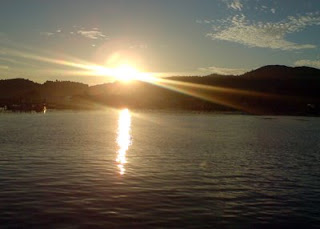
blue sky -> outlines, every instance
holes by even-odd
[[[0,11],[0,79],[21,77],[40,82],[48,80],[73,80],[91,84],[107,82],[109,77],[77,74],[77,63],[87,63],[105,66],[110,65],[113,59],[128,62],[143,71],[157,73],[161,75],[206,75],[211,73],[228,74],[239,74],[258,67],[271,64],[279,64],[291,66],[305,65],[320,68],[320,0],[314,0],[177,0],[68,0],[26,0],[2,0]]]

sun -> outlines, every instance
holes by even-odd
[[[140,73],[137,69],[130,65],[124,64],[113,69],[113,74],[112,74],[116,79],[117,80],[124,82],[129,82],[133,80],[138,80],[140,77]]]
[[[137,68],[131,65],[127,64],[122,64],[112,68],[101,66],[89,66],[88,69],[97,75],[109,77],[113,77],[115,80],[126,83],[130,82],[134,80],[144,81],[148,82],[152,82],[156,80],[156,78],[152,76],[152,73],[148,73],[139,71]]]

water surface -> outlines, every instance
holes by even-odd
[[[308,117],[285,117],[182,113],[148,112],[135,112],[127,110],[120,111],[63,111],[49,112],[45,114],[5,113],[0,114],[0,220],[1,228],[37,227],[42,228],[134,228],[157,227],[196,228],[266,226],[320,226],[320,119]]]

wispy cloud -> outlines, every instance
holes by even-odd
[[[148,47],[148,45],[146,44],[141,43],[143,44],[134,44],[129,46],[130,49],[147,49]]]
[[[208,67],[204,67],[198,68],[198,70],[207,74],[216,73],[216,74],[227,75],[240,75],[248,71],[248,69],[236,68],[227,68],[212,66]]]
[[[106,38],[106,34],[105,36],[101,31],[94,29],[92,30],[78,30],[77,33],[86,38],[97,40],[98,39],[104,39]]]
[[[196,23],[201,24],[209,24],[215,21],[211,20],[205,19],[201,20],[203,19],[198,19],[197,18]]]
[[[59,37],[64,36],[69,36],[79,35],[82,37],[95,40],[106,40],[107,38],[107,37],[103,32],[98,29],[100,28],[85,29],[87,28],[76,26],[74,26],[72,30],[66,30],[58,29],[54,31],[50,32],[41,32],[39,33],[43,36],[50,37],[55,35],[59,35]]]
[[[36,67],[35,65],[27,61],[22,61],[22,60],[18,58],[18,60],[11,57],[3,56],[5,57],[1,56],[0,56],[0,61],[6,64],[7,64],[7,65],[4,66],[10,67],[6,66],[9,65],[19,66],[17,65],[32,67]],[[0,55],[1,55],[1,51],[0,50]]]
[[[231,9],[239,11],[241,11],[243,7],[243,5],[240,0],[224,0],[222,1],[226,3],[228,8]]]
[[[52,32],[40,32],[41,35],[49,37],[50,36],[54,35],[54,33]]]
[[[11,63],[15,64],[19,63],[19,62],[11,58],[5,57],[0,56],[0,60],[3,62]],[[1,55],[1,51],[0,53]]]
[[[227,18],[229,19],[215,21],[212,26],[213,32],[206,34],[214,40],[220,40],[238,43],[251,47],[256,47],[276,49],[287,50],[309,49],[317,47],[315,45],[309,44],[300,44],[289,41],[286,39],[286,35],[301,31],[309,26],[316,25],[320,25],[320,17],[319,13],[310,13],[303,16],[289,17],[285,20],[276,23],[268,22],[256,22],[248,20],[243,14]]]
[[[320,68],[320,60],[309,60],[303,59],[305,60],[299,60],[294,63],[295,66],[307,66],[311,67]]]

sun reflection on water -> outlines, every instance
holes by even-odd
[[[119,172],[122,176],[125,172],[125,165],[127,161],[126,158],[126,153],[131,143],[131,132],[130,134],[131,126],[131,115],[129,110],[128,109],[124,109],[120,111],[118,122],[117,143],[119,148],[117,152],[117,156],[116,160],[118,164]]]

